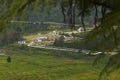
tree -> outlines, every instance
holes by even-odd
[[[102,17],[101,24],[96,28],[92,30],[87,39],[88,43],[89,42],[96,39],[97,38],[103,36],[101,40],[95,45],[97,46],[94,46],[94,50],[96,48],[105,46],[105,45],[109,40],[110,42],[103,50],[103,52],[108,51],[110,51],[117,48],[119,53],[119,54],[112,56],[110,58],[108,62],[100,74],[100,78],[104,73],[108,73],[113,71],[114,70],[119,68],[120,64],[119,60],[120,56],[120,46],[119,48],[120,42],[119,44],[120,37],[119,33],[120,31],[119,22],[120,24],[119,20],[120,22],[120,13],[119,8],[120,10],[120,4],[119,6],[120,1],[118,0],[112,1],[114,0],[109,1],[109,2],[106,0],[102,3],[103,2],[93,2],[97,4],[97,5],[101,5],[102,7]],[[97,61],[99,58],[103,58],[104,56],[105,55],[101,55],[101,57],[100,55],[98,59],[97,57]]]

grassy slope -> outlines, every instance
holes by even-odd
[[[99,71],[97,67],[93,67],[92,64],[94,57],[87,56],[83,54],[79,53],[68,52],[58,51],[50,50],[38,49],[22,47],[20,48],[14,47],[10,47],[9,46],[9,51],[7,51],[7,53],[10,53],[4,56],[0,56],[0,79],[3,80],[96,80],[97,76],[98,78]],[[12,63],[10,63],[10,64],[6,62],[6,59],[8,55],[10,55],[12,58]],[[12,53],[14,53],[15,54],[10,54]],[[8,49],[8,48],[4,48],[7,49]],[[115,80],[117,80],[116,78]]]

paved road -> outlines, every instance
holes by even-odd
[[[35,46],[31,46],[29,47],[39,48],[48,49],[57,50],[66,51],[79,52],[79,49],[69,48],[57,47],[48,46],[50,47],[45,46],[47,47]]]
[[[77,54],[80,50],[81,49],[69,48],[58,47],[54,47],[50,46],[48,47],[46,46],[47,47],[35,46],[29,46],[32,47],[37,48],[50,49],[55,50],[68,51],[77,52]],[[109,55],[114,55],[118,54],[118,52],[104,52]],[[91,50],[83,50],[80,52],[87,54],[89,54],[90,51]],[[90,54],[96,56],[94,55],[98,55],[102,53],[103,52],[92,52],[94,53],[90,53]]]

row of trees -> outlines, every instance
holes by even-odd
[[[15,23],[11,23],[8,25],[9,27],[5,29],[7,30],[4,30],[4,31],[0,33],[0,46],[3,46],[15,43],[17,43],[18,40],[22,40],[23,39],[23,35],[33,34],[38,33],[42,31],[49,30],[49,28],[47,28],[51,25],[47,24],[40,24],[36,23],[38,24],[28,23],[21,23],[17,22]]]
[[[5,31],[3,31],[0,35],[0,46],[3,46],[8,45],[12,43],[16,42],[22,38],[21,33],[21,28],[17,27],[10,27]]]

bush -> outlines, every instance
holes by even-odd
[[[8,56],[7,61],[9,64],[11,62],[11,58],[12,57]]]

